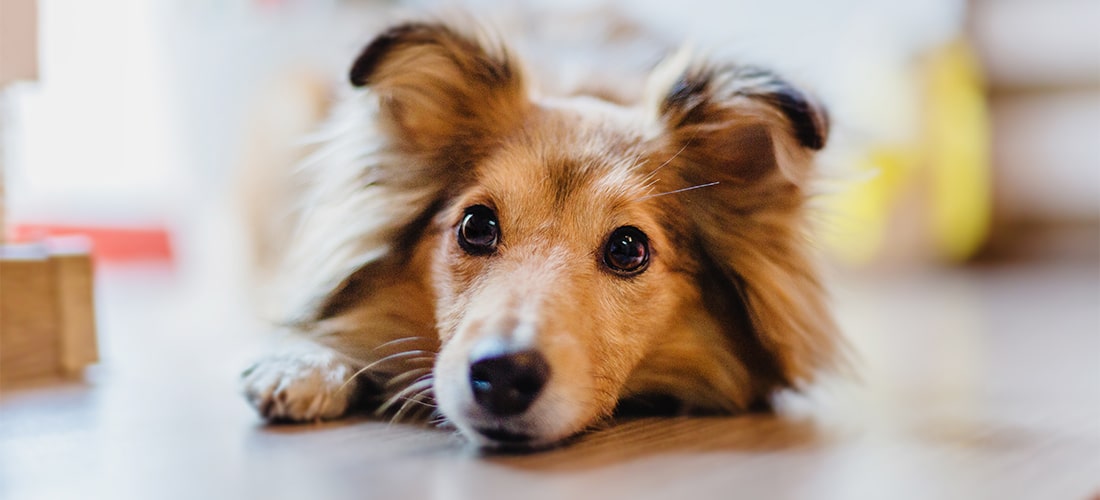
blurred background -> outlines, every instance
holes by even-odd
[[[768,2],[625,2],[535,1],[525,3],[474,1],[463,4],[480,17],[505,25],[521,16],[552,12],[560,19],[613,19],[634,24],[671,47],[685,39],[711,52],[774,66],[814,91],[828,104],[835,123],[832,146],[823,161],[826,217],[822,224],[829,252],[841,262],[858,266],[972,262],[976,260],[1055,257],[1095,259],[1100,239],[1100,148],[1100,44],[1093,30],[1100,18],[1100,4],[1089,0],[873,2],[856,0]],[[18,241],[79,230],[96,238],[104,261],[171,261],[176,266],[198,251],[189,226],[199,211],[226,208],[241,187],[235,183],[261,125],[293,114],[277,108],[296,104],[277,97],[280,85],[305,73],[340,84],[348,62],[372,33],[389,20],[424,7],[425,3],[337,0],[124,1],[4,0],[2,135],[7,237]],[[653,62],[664,53],[647,46]]]
[[[684,39],[711,54],[773,66],[826,102],[834,123],[831,143],[822,156],[818,224],[843,327],[863,360],[859,370],[869,391],[832,399],[843,420],[882,418],[914,443],[942,443],[989,426],[986,417],[1071,430],[1065,439],[1014,430],[995,448],[1015,457],[1043,456],[1049,469],[1031,468],[1032,475],[1000,474],[1018,462],[964,462],[990,482],[1013,477],[1038,488],[1051,483],[1036,470],[1064,471],[1100,462],[1100,94],[1100,2],[1093,0],[864,0],[702,1],[469,0],[458,4],[488,23],[519,33],[534,25],[574,44],[577,61],[605,39],[598,26],[627,26],[650,42],[633,54],[644,64],[654,63]],[[437,3],[371,0],[0,0],[0,234],[5,240],[0,292],[0,363],[9,368],[41,346],[16,335],[30,292],[11,264],[53,253],[91,254],[95,279],[77,301],[92,308],[80,319],[94,343],[77,358],[27,362],[41,372],[77,374],[78,385],[12,392],[18,374],[0,378],[0,456],[0,493],[36,493],[25,498],[53,498],[55,469],[66,468],[73,481],[115,494],[111,481],[152,482],[157,473],[135,478],[124,472],[133,464],[171,475],[178,465],[240,467],[241,424],[255,419],[232,392],[236,374],[255,354],[268,323],[252,314],[251,256],[264,214],[249,212],[254,197],[282,175],[262,170],[295,146],[305,87],[319,100],[339,94],[347,66],[364,44],[389,22]],[[950,461],[856,453],[820,476],[859,479],[871,464],[889,480],[913,479],[915,496],[946,476],[959,483]],[[938,442],[898,422],[911,418],[914,400],[934,418],[965,417],[937,431]],[[217,452],[143,463],[156,447],[204,447]],[[207,433],[186,443],[172,435],[198,421]],[[37,467],[22,452],[51,457],[57,467]],[[269,452],[271,443],[253,435],[243,445]],[[1058,415],[1013,420],[1035,407]],[[982,439],[958,439],[962,446],[984,446]],[[853,491],[840,487],[831,491],[847,499]],[[1021,366],[1034,370],[1024,383]],[[906,489],[886,489],[880,499]],[[239,424],[224,426],[229,413]]]

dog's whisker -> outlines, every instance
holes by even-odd
[[[436,353],[432,351],[420,350],[409,350],[400,352],[383,357],[367,365],[366,368],[371,369],[375,368],[385,363],[399,360],[412,361],[423,359],[435,359]],[[414,356],[420,356],[420,358],[414,358]]]
[[[391,422],[396,423],[404,421],[406,416],[415,411],[415,409],[410,411],[411,408],[415,408],[417,409],[420,407],[414,407],[412,399],[404,399],[401,405],[390,420]]]
[[[423,399],[431,397],[431,385],[416,392],[412,396],[404,398],[402,405],[394,415],[391,421],[396,422],[401,422],[410,411],[414,412],[427,410],[433,410],[438,406]]]
[[[662,196],[680,193],[693,190],[712,186],[720,184],[719,180],[714,182],[706,183],[692,186],[671,191],[648,195],[642,197],[634,200],[634,202],[644,201],[645,200]]]
[[[419,336],[412,336],[395,339],[385,342],[373,348],[373,351],[378,351],[396,345],[400,345],[408,343],[421,342],[431,342],[429,340]]]
[[[427,406],[435,407],[433,390],[434,386],[429,378],[417,383],[429,382],[425,386],[410,398],[415,400],[422,405]]]
[[[348,377],[338,388],[336,392],[340,392],[344,391],[348,384],[349,384],[356,378],[360,375],[367,372],[369,369],[369,365],[358,370]]]
[[[659,179],[654,178],[645,183],[641,188],[642,191],[646,191],[647,193],[651,193],[653,188],[659,181]]]
[[[422,390],[412,397],[408,399],[421,407],[434,409],[439,407],[434,400],[434,392],[432,386]]]
[[[431,379],[427,379],[416,383],[411,384],[406,387],[389,398],[378,408],[377,413],[381,414],[385,413],[400,401],[420,391],[427,389],[431,389],[433,385]]]
[[[419,408],[428,407],[433,409],[437,407],[432,401],[432,366],[412,369],[394,377],[386,384],[390,386],[400,385],[412,377],[417,377],[403,389],[392,396],[378,409],[378,413],[384,413],[393,407],[400,400],[401,405],[390,420],[395,422],[403,420],[412,411],[414,417],[416,411],[420,411]]]
[[[395,386],[404,384],[409,378],[417,377],[412,383],[418,382],[431,375],[432,367],[426,367],[422,368],[415,368],[395,376],[385,383],[389,386]]]
[[[435,356],[424,356],[420,357],[407,358],[400,360],[403,366],[408,367],[405,369],[419,369],[430,368],[434,366]]]
[[[428,362],[434,362],[436,354],[434,352],[421,350],[414,350],[410,351],[404,351],[387,356],[373,362],[356,371],[345,380],[338,389],[337,392],[342,391],[357,377],[375,368],[384,363],[393,361],[402,360],[407,363]],[[419,355],[423,355],[427,354],[426,356],[407,358],[408,356]],[[425,368],[430,370],[430,367],[422,367]]]
[[[406,401],[402,406],[402,407],[394,416],[393,422],[414,421],[420,420],[417,416],[425,410],[422,407],[411,404],[413,401]]]
[[[419,405],[424,407],[437,408],[437,405],[434,400],[434,384],[429,384],[426,388],[422,389],[413,396],[410,399]]]
[[[669,164],[685,151],[688,146],[691,142],[689,138],[689,140],[684,142],[684,143],[677,152],[670,157],[648,174],[645,178],[647,180],[652,179],[657,173],[659,171]]]
[[[400,358],[414,355],[427,356],[433,357],[437,355],[437,352],[428,350],[415,349],[413,350],[408,350],[388,355],[373,362],[372,364],[377,364]]]

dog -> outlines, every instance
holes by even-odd
[[[246,398],[266,420],[300,422],[339,418],[365,405],[394,419],[421,418],[443,421],[481,447],[539,449],[559,444],[602,423],[624,407],[651,405],[673,412],[730,414],[766,407],[777,392],[802,387],[838,363],[838,335],[814,261],[808,223],[814,155],[825,146],[829,124],[825,110],[806,93],[764,68],[704,60],[682,50],[656,65],[634,95],[616,92],[549,94],[530,79],[531,73],[501,39],[481,30],[439,22],[406,22],[386,29],[365,47],[350,68],[351,95],[337,104],[324,130],[327,138],[301,167],[305,182],[282,276],[291,285],[284,328],[299,340],[250,366],[241,377]]]

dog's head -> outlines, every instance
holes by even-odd
[[[350,81],[378,101],[374,119],[385,138],[389,165],[376,182],[429,193],[408,209],[421,228],[403,233],[430,248],[430,270],[441,349],[434,367],[435,393],[441,412],[465,434],[482,443],[540,446],[571,436],[612,413],[620,402],[652,395],[669,396],[690,409],[735,411],[762,401],[774,390],[800,384],[833,358],[833,327],[815,274],[806,256],[803,207],[812,154],[824,145],[827,129],[825,114],[802,93],[770,73],[756,68],[710,64],[678,56],[659,66],[649,78],[647,97],[630,108],[585,96],[548,97],[537,95],[525,80],[521,66],[500,43],[438,24],[407,24],[390,29],[367,46],[353,66]]]

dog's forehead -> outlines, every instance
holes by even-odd
[[[641,178],[637,174],[649,159],[638,120],[632,119],[631,110],[592,99],[575,98],[569,100],[551,101],[552,104],[538,107],[525,124],[515,135],[504,140],[502,149],[505,162],[496,162],[495,168],[504,170],[509,176],[522,177],[529,186],[541,185],[550,188],[560,195],[579,194],[585,190],[610,198],[636,194]]]
[[[653,187],[646,175],[646,168],[651,162],[640,129],[615,114],[568,107],[549,107],[538,110],[521,131],[502,141],[501,149],[482,164],[479,182],[505,213],[518,211],[542,219],[567,217],[591,219],[593,223],[631,210],[630,205],[647,194]]]

